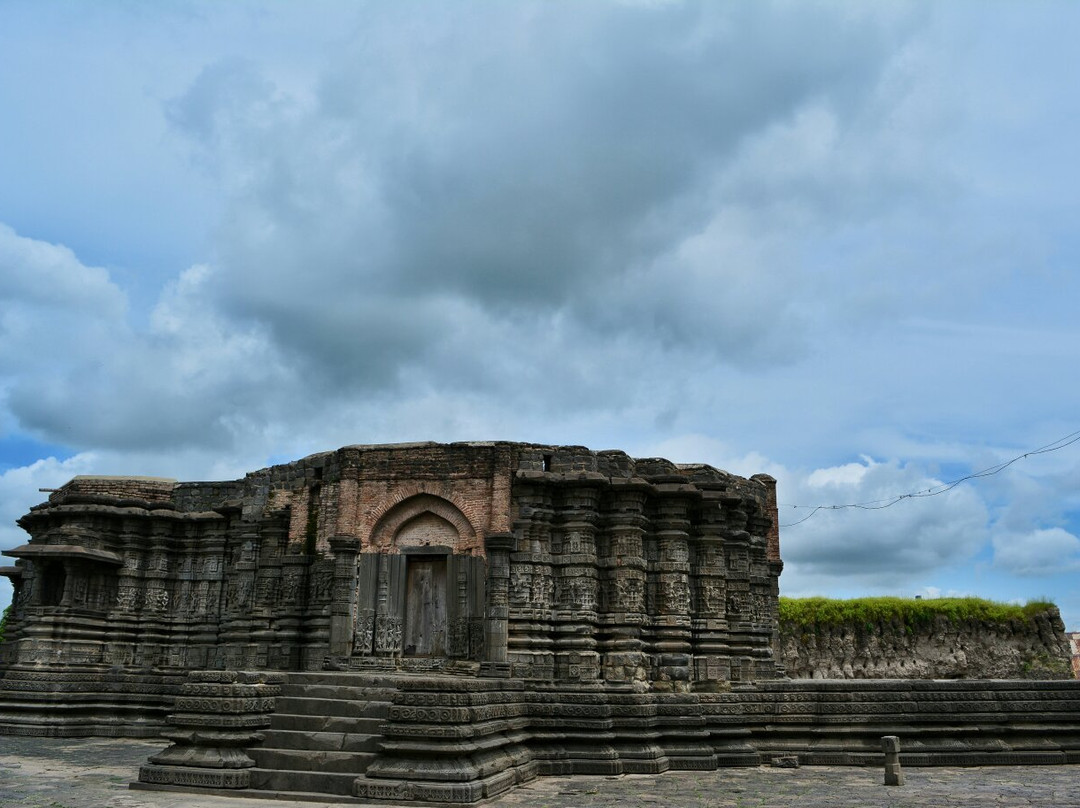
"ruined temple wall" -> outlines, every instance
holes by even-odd
[[[538,466],[519,468],[515,485],[514,547],[509,556],[509,663],[514,676],[584,682],[600,680],[643,688],[674,690],[715,687],[724,682],[768,678],[777,674],[772,641],[775,633],[777,582],[781,564],[770,556],[770,538],[776,526],[772,478],[748,481],[706,466],[681,467],[659,459],[634,460],[621,453],[568,452],[545,455]]]
[[[373,448],[358,454],[355,465],[357,486],[355,510],[347,515],[339,525],[339,533],[355,536],[365,541],[372,536],[380,521],[391,509],[418,495],[427,495],[446,500],[466,517],[474,533],[456,549],[479,557],[485,555],[484,536],[509,530],[511,464],[514,460],[514,451],[509,445],[451,446],[422,446],[409,450]]]
[[[191,606],[195,594],[176,585],[181,578],[190,581],[194,568],[190,554],[181,563],[182,547],[193,548],[197,537],[225,519],[220,514],[175,512],[170,500],[173,481],[106,478],[76,478],[20,521],[34,541],[13,553],[21,557],[18,590],[14,605],[12,643],[5,643],[3,658],[32,662],[50,661],[95,664],[165,664],[177,655],[164,650],[170,634],[188,629],[178,605]],[[205,622],[209,611],[204,608],[193,622]]]
[[[635,460],[620,452],[594,452],[582,447],[499,444],[356,446],[257,471],[238,481],[193,483],[137,478],[76,478],[21,520],[35,546],[76,545],[113,555],[110,563],[66,559],[72,575],[63,603],[42,601],[46,559],[21,560],[22,587],[3,654],[8,662],[221,668],[318,669],[330,658],[343,665],[365,645],[356,641],[360,606],[374,597],[375,579],[357,578],[367,552],[396,553],[395,531],[408,523],[412,543],[444,543],[445,530],[457,531],[451,550],[480,564],[454,567],[453,587],[469,604],[469,621],[482,616],[484,575],[499,584],[488,590],[486,651],[475,641],[479,628],[469,625],[469,654],[514,666],[516,674],[539,680],[602,681],[679,690],[715,681],[756,679],[776,674],[772,648],[779,561],[774,558],[775,498],[768,478],[746,480],[706,466],[679,466],[660,459]],[[503,544],[488,573],[488,549]]]
[[[484,553],[482,537],[490,532],[503,532],[509,529],[511,463],[514,459],[514,444],[403,444],[386,446],[353,446],[249,474],[244,481],[245,516],[254,520],[271,511],[289,511],[289,544],[301,548],[312,542],[314,552],[332,554],[331,538],[350,537],[357,541],[361,551],[369,550],[368,541],[383,515],[412,497],[425,494],[446,500],[465,514],[475,536],[464,550],[480,556]]]
[[[113,563],[88,565],[76,560],[22,559],[13,576],[19,592],[2,661],[8,664],[96,664],[132,666],[320,668],[330,651],[333,615],[348,616],[356,580],[355,552],[372,550],[371,532],[391,509],[408,519],[408,503],[428,495],[465,514],[453,551],[483,557],[485,535],[509,527],[511,444],[453,445],[414,445],[349,447],[251,473],[238,481],[181,483],[154,478],[80,477],[70,482],[21,520],[35,547],[75,546],[111,554]],[[54,567],[68,570],[64,603],[42,600],[44,573]],[[353,553],[337,559],[343,548]]]
[[[170,478],[78,475],[60,489],[50,491],[49,504],[61,505],[70,500],[77,499],[84,502],[98,501],[102,498],[115,505],[133,504],[143,506],[148,504],[163,505],[171,505],[176,481]]]

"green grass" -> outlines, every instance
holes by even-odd
[[[1030,601],[1024,605],[1007,604],[978,598],[911,599],[895,597],[860,598],[844,600],[817,597],[796,599],[781,597],[779,601],[779,619],[782,627],[805,628],[835,626],[845,624],[870,626],[878,623],[898,621],[910,628],[927,625],[942,617],[952,622],[976,620],[999,623],[1007,623],[1014,620],[1023,620],[1052,608],[1055,604],[1042,600]]]

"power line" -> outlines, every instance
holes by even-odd
[[[822,510],[843,510],[848,509],[879,510],[891,507],[904,500],[937,496],[951,490],[962,483],[967,481],[996,475],[1015,463],[1028,457],[1057,451],[1080,441],[1080,429],[1046,445],[1026,452],[1007,461],[967,475],[949,482],[923,490],[898,495],[885,499],[856,503],[837,505],[781,505],[777,507],[797,509],[802,508],[811,508],[810,514],[795,522],[778,526],[780,527],[793,527],[806,521]]]

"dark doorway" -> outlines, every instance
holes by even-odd
[[[409,556],[407,562],[406,600],[403,650],[405,655],[416,656],[445,656],[447,625],[446,588],[447,556]]]
[[[66,582],[66,571],[62,562],[50,561],[43,566],[41,584],[42,588],[41,601],[42,606],[58,606],[62,604]]]

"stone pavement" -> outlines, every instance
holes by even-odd
[[[888,808],[970,808],[997,807],[1080,808],[1080,765],[1050,766],[959,768],[904,768],[905,786],[884,787],[882,769],[849,767],[723,769],[712,772],[673,772],[658,776],[632,775],[620,777],[546,777],[483,804],[487,808],[600,808],[604,806],[658,806],[662,808]],[[210,795],[129,790],[127,786],[146,756],[163,748],[160,741],[120,739],[53,739],[0,736],[0,808],[324,808],[338,804],[331,798],[314,802],[219,797]]]

